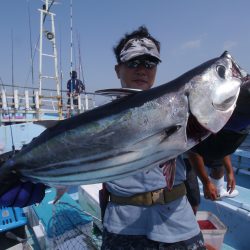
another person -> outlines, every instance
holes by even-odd
[[[171,190],[167,188],[167,182],[163,172],[165,167],[157,165],[150,170],[138,173],[132,176],[110,182],[104,184],[105,189],[100,192],[106,196],[110,195],[110,201],[105,205],[105,197],[101,194],[101,207],[106,210],[104,212],[103,224],[104,228],[102,250],[111,249],[206,249],[204,245],[204,241],[195,217],[185,194],[185,184],[184,186],[185,175],[184,164],[181,157],[177,157],[176,164],[177,164],[174,185]],[[158,64],[160,63],[160,43],[153,37],[149,33],[146,27],[142,26],[133,32],[125,35],[114,49],[114,51],[117,61],[115,68],[116,73],[121,82],[122,87],[136,89],[147,90],[153,86],[155,79]]]
[[[224,197],[235,197],[239,192],[235,189],[236,183],[233,168],[230,157],[241,144],[249,134],[250,120],[250,111],[249,107],[250,103],[250,84],[248,83],[241,87],[241,90],[237,102],[236,107],[231,117],[223,129],[216,134],[212,135],[189,151],[189,162],[186,161],[186,165],[191,164],[197,172],[198,175],[203,184],[204,196],[205,198],[213,200]],[[200,202],[200,197],[198,183],[194,172],[189,165],[190,172],[188,175],[186,183],[188,187],[188,196],[190,202],[196,214]],[[226,171],[226,176],[227,186],[224,185],[224,168]],[[205,166],[211,169],[210,174],[206,171]],[[193,192],[189,192],[190,189]]]
[[[78,98],[79,94],[80,94],[85,91],[85,86],[80,79],[77,78],[77,73],[76,71],[72,71],[70,74],[71,78],[67,83],[67,94],[69,97],[68,101],[68,105],[72,104],[71,103],[71,97],[73,101],[74,106],[75,105],[78,105]]]
[[[184,181],[186,188],[187,192],[187,196],[188,200],[192,207],[194,214],[196,215],[198,208],[200,204],[201,197],[200,196],[200,192],[199,185],[197,177],[197,173],[195,169],[190,163],[189,159],[188,158],[188,154],[186,153],[184,154],[183,155],[183,159],[185,163],[186,171],[186,180]]]

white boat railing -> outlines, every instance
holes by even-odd
[[[52,119],[53,120],[61,120],[71,116],[73,114],[78,114],[95,107],[95,93],[82,93],[75,97],[71,95],[68,97],[66,91],[61,91],[61,95],[59,97],[56,93],[56,90],[43,90],[42,95],[39,95],[39,90],[32,88],[25,88],[21,87],[19,88],[10,88],[6,90],[6,88],[2,88],[0,91],[0,124],[8,124],[14,122],[30,122],[35,121]]]

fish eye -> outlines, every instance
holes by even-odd
[[[222,65],[218,65],[216,68],[218,75],[223,79],[225,79],[226,72],[226,68]]]

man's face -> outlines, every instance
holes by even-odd
[[[121,80],[121,84],[123,88],[129,88],[145,90],[150,89],[154,83],[157,69],[157,63],[150,61],[152,60],[146,59],[134,59],[128,62],[119,64],[115,66],[116,74],[117,72],[117,77]]]

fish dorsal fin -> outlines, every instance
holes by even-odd
[[[104,89],[95,91],[95,94],[108,96],[121,97],[127,96],[133,94],[143,91],[139,89],[123,88],[113,88],[111,89]]]
[[[56,120],[42,120],[33,122],[35,124],[40,125],[46,128],[49,128],[54,126],[60,121]]]

